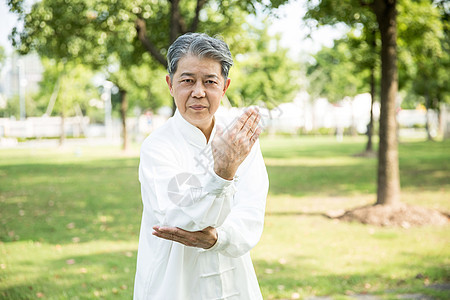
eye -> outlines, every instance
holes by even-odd
[[[180,82],[187,83],[193,83],[193,79],[184,79]]]
[[[212,80],[208,80],[207,79],[206,84],[216,84],[216,82]]]

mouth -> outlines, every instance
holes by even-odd
[[[207,106],[201,105],[192,105],[188,107],[194,110],[199,111],[207,108]]]

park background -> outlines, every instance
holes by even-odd
[[[0,298],[9,299],[130,299],[132,294],[138,237],[142,207],[137,172],[140,142],[172,114],[173,105],[165,83],[165,53],[172,40],[186,31],[199,31],[221,35],[230,46],[235,59],[231,74],[232,84],[217,116],[230,121],[249,105],[259,105],[265,130],[260,141],[269,175],[270,185],[264,234],[252,254],[264,299],[448,299],[450,278],[448,213],[450,209],[449,196],[449,62],[449,4],[445,1],[254,1],[94,1],[70,0],[22,1],[12,0],[0,5],[1,16],[0,84]]]

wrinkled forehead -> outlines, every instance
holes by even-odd
[[[181,58],[178,63],[177,70],[175,73],[178,76],[202,76],[222,78],[223,79],[222,71],[220,62],[212,58],[208,58],[202,57],[204,58],[194,55],[186,55]]]

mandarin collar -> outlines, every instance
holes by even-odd
[[[206,138],[202,131],[198,128],[187,121],[181,114],[177,108],[174,115],[175,120],[177,129],[181,132],[185,139],[191,144],[198,147],[203,148],[208,144],[210,144],[215,134],[216,130],[216,120],[214,115],[213,119],[214,125],[208,142],[207,144]]]

